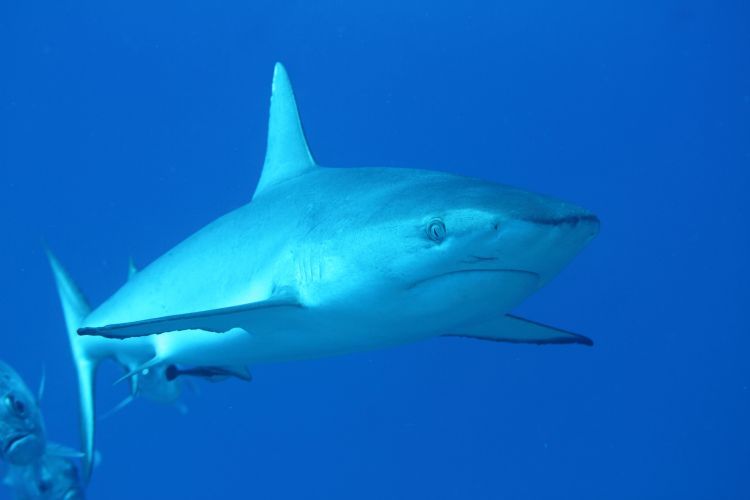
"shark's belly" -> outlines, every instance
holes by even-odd
[[[417,329],[410,327],[384,329],[360,325],[358,326],[342,322],[335,328],[330,322],[321,328],[293,328],[267,333],[252,333],[239,328],[231,331],[219,334],[197,330],[188,332],[171,332],[156,337],[156,351],[170,362],[188,365],[200,365],[255,364],[317,358],[371,350],[413,342],[434,336],[436,332]]]

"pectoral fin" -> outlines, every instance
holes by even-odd
[[[103,420],[107,419],[119,412],[126,407],[132,403],[135,399],[135,394],[130,394],[127,396],[114,407],[97,418]]]
[[[472,326],[458,333],[443,335],[451,337],[465,337],[492,341],[518,343],[545,344],[574,344],[593,345],[593,341],[585,336],[511,315],[505,315],[477,325]]]
[[[128,280],[132,279],[136,274],[137,274],[138,270],[135,264],[134,260],[131,255],[129,259],[128,264]]]
[[[45,452],[49,455],[66,458],[82,458],[86,455],[82,452],[60,444],[49,442],[46,447]]]
[[[223,333],[236,328],[242,328],[249,331],[273,329],[274,325],[284,325],[286,315],[298,313],[304,307],[294,298],[278,298],[270,300],[217,309],[173,315],[124,323],[114,324],[98,327],[85,327],[78,329],[78,335],[100,336],[108,338],[122,338],[139,337],[170,332],[189,330],[199,330],[218,333]]]

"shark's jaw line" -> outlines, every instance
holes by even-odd
[[[132,375],[145,367],[165,372],[171,364],[183,365],[192,374],[241,374],[240,365],[341,354],[399,344],[449,334],[490,340],[539,344],[590,343],[585,337],[509,315],[513,308],[555,276],[598,231],[598,218],[578,206],[518,189],[449,173],[412,169],[378,168],[325,168],[316,164],[306,142],[289,79],[282,65],[275,65],[266,156],[252,202],[217,219],[140,271],[131,266],[128,281],[104,303],[92,310],[59,261],[49,252],[79,380],[84,453],[84,478],[90,476],[94,453],[94,374],[103,359],[114,359]]]

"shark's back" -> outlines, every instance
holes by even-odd
[[[213,309],[267,299],[280,277],[270,275],[291,246],[307,239],[322,236],[315,231],[332,218],[344,224],[367,205],[383,202],[386,211],[388,202],[414,175],[426,177],[448,175],[435,172],[385,168],[319,168],[274,187],[247,204],[219,218],[195,233],[135,274],[115,293],[89,315],[81,326],[117,323],[200,310]]]

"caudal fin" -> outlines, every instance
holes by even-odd
[[[99,360],[90,353],[87,346],[92,344],[77,334],[77,330],[91,310],[90,306],[84,296],[55,256],[47,249],[47,254],[54,276],[62,307],[72,354],[78,377],[82,444],[84,454],[83,461],[83,474],[85,482],[89,480],[94,460],[94,383],[95,373]]]

